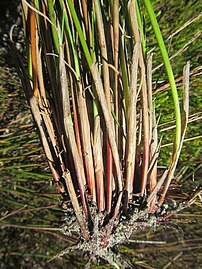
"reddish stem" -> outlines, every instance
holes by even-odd
[[[111,212],[112,196],[112,154],[110,146],[108,139],[107,137],[107,211],[108,213]]]
[[[75,99],[73,91],[72,92],[72,96],[73,112],[74,125],[75,133],[75,137],[78,149],[79,155],[81,156],[81,160],[82,158],[81,142],[80,135],[79,126],[77,112],[75,101]]]
[[[36,35],[36,15],[34,10],[30,9],[30,31],[31,49],[32,67],[32,71],[33,89],[34,95],[38,104],[38,87],[37,70],[37,52]],[[31,0],[31,5],[35,8],[34,2],[32,1]]]

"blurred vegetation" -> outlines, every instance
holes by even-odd
[[[55,187],[52,183],[52,177],[47,167],[32,120],[23,95],[20,84],[9,58],[9,53],[1,49],[0,64],[0,163],[1,178],[0,183],[0,200],[1,212],[0,221],[1,227],[0,268],[64,268],[68,263],[68,268],[82,268],[86,258],[75,254],[62,260],[56,259],[47,264],[47,261],[69,244],[58,229],[62,226],[63,215],[62,211],[58,206],[60,200]],[[201,245],[200,237],[202,228],[201,221],[201,208],[199,204],[177,215],[172,221],[173,225],[161,226],[155,231],[149,231],[141,240],[153,240],[165,241],[169,238],[167,245],[151,246],[133,243],[126,247],[120,246],[119,251],[124,252],[126,256],[132,257],[139,268],[161,268],[170,262],[170,257],[175,258],[177,254],[182,253],[176,260],[176,268],[198,268],[202,261],[200,249]],[[190,115],[198,115],[199,120],[189,123],[185,139],[189,140],[195,137],[199,137],[184,143],[179,165],[179,173],[173,185],[174,190],[172,194],[174,199],[173,193],[184,201],[195,187],[199,184],[202,172],[201,164],[202,160],[201,118],[202,114],[202,77],[196,76],[191,79],[190,90]],[[197,16],[202,11],[202,1],[183,0],[177,1],[153,0],[155,8],[158,15],[158,20],[165,39],[189,20]],[[156,94],[156,107],[157,113],[160,117],[159,126],[159,136],[163,135],[162,145],[168,144],[172,141],[173,129],[160,132],[165,127],[170,126],[173,119],[171,94],[169,88]],[[185,51],[178,54],[172,61],[176,77],[181,75],[183,67],[187,61],[191,61],[191,68],[195,68],[202,63],[201,55],[201,35],[188,45]],[[170,56],[183,47],[201,31],[202,16],[200,18],[172,38],[167,41]],[[148,23],[148,18],[142,5],[141,9],[145,16],[146,39],[148,47],[152,49],[156,44],[152,30]],[[164,146],[161,150],[159,165],[164,166],[168,165],[169,160],[168,156],[172,146]],[[163,67],[154,71],[154,77],[158,86],[166,84],[166,78]],[[156,66],[162,62],[158,49],[154,49]],[[100,265],[99,268],[107,268],[106,265]],[[140,235],[136,235],[135,240],[139,239]],[[21,225],[25,229],[18,229]],[[6,7],[8,11],[12,7]],[[179,176],[185,171],[182,177]]]

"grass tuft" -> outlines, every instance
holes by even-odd
[[[176,169],[189,119],[189,86],[190,64],[186,64],[181,80],[183,85],[182,108],[180,108],[179,96],[168,54],[157,20],[150,1],[144,0],[150,22],[153,28],[167,74],[173,100],[169,107],[174,110],[175,119],[172,123],[175,130],[172,152],[168,167],[159,169],[157,164],[163,138],[159,138],[159,118],[156,114],[156,108],[169,98],[165,95],[165,100],[156,101],[153,83],[153,70],[152,63],[156,55],[148,52],[144,32],[142,11],[135,1],[116,1],[104,2],[95,0],[78,2],[70,0],[48,1],[30,1],[22,0],[24,28],[28,68],[26,69],[12,39],[12,30],[10,36],[10,43],[17,69],[34,121],[48,165],[61,197],[64,219],[63,232],[65,236],[75,238],[77,242],[74,246],[66,248],[55,257],[60,257],[72,251],[77,250],[90,254],[90,261],[88,265],[96,259],[102,259],[116,268],[132,268],[132,264],[116,253],[116,247],[126,242],[134,234],[155,226],[186,206],[180,205],[175,211],[167,212],[164,207],[164,202]],[[23,191],[25,196],[36,195],[36,191],[16,184],[16,188],[8,192],[16,197]],[[14,146],[9,144],[9,139],[5,139],[4,152],[12,150],[21,146],[22,140]],[[24,172],[25,176],[36,177],[37,181],[44,180],[43,173],[38,177],[36,173]],[[41,149],[35,148],[22,155],[23,158]],[[194,197],[188,205],[196,200],[201,195],[197,190]],[[54,196],[42,194],[49,202]],[[12,165],[10,169],[22,169],[17,165]],[[50,226],[43,229],[49,230]]]

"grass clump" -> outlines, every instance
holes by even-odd
[[[134,1],[111,1],[107,2],[93,1],[80,2],[64,1],[28,1],[22,0],[24,29],[27,51],[27,68],[26,70],[12,40],[12,30],[10,43],[28,103],[32,113],[49,167],[62,198],[62,205],[66,222],[63,228],[64,234],[77,238],[77,244],[56,255],[61,256],[76,248],[90,254],[92,259],[101,258],[117,268],[126,268],[131,265],[116,253],[115,247],[127,241],[133,232],[139,232],[153,226],[170,215],[161,208],[175,171],[186,130],[188,118],[189,63],[185,66],[183,74],[183,87],[182,108],[180,109],[178,93],[167,51],[150,1],[144,1],[161,53],[170,84],[173,101],[172,105],[175,115],[175,131],[172,155],[167,169],[158,171],[157,163],[161,141],[158,137],[158,120],[155,114],[152,79],[152,54],[147,52],[141,13],[138,4]]]

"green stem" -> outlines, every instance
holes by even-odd
[[[179,150],[181,138],[181,117],[179,101],[178,94],[176,86],[172,68],[170,63],[168,54],[162,36],[156,17],[150,0],[144,0],[145,5],[147,9],[155,34],[158,43],[163,59],[166,70],[168,77],[170,83],[173,100],[174,107],[175,111],[176,123],[176,129],[174,145],[174,152],[176,152]]]
[[[68,4],[71,14],[72,17],[77,31],[79,36],[80,41],[85,55],[87,61],[90,69],[92,68],[92,66],[93,62],[87,45],[86,40],[83,33],[78,17],[74,8],[74,4],[73,4],[72,0],[67,0]]]
[[[143,25],[142,20],[142,19],[139,6],[138,1],[136,1],[136,11],[138,23],[141,37],[142,49],[144,57],[145,57],[146,53],[146,42],[145,38]]]
[[[75,71],[79,80],[80,80],[80,75],[81,75],[80,73],[79,62],[77,50],[76,45],[75,39],[72,31],[72,27],[70,26],[68,20],[67,15],[68,14],[64,13],[63,12],[64,22],[66,28],[70,43],[72,47],[73,53],[74,63],[75,67]],[[61,8],[61,10],[65,10],[64,6],[63,5],[63,1],[61,0],[59,0]]]
[[[53,38],[55,49],[57,54],[59,54],[59,45],[58,34],[56,29],[53,25],[58,25],[57,24],[56,18],[55,16],[54,5],[52,1],[47,1],[49,11],[49,15],[51,20],[53,24],[52,26],[51,24],[52,31],[53,37]]]

